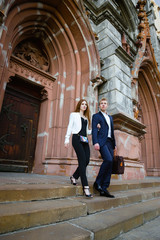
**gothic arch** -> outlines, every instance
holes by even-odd
[[[29,38],[40,39],[44,46],[49,59],[50,65],[48,73],[44,73],[43,69],[37,73],[43,76],[33,77],[33,70],[37,72],[36,68],[27,65],[29,69],[24,71],[19,69],[25,76],[26,80],[34,82],[36,84],[45,84],[45,91],[48,91],[47,101],[43,102],[43,106],[40,111],[40,121],[38,129],[38,135],[35,159],[35,171],[42,171],[45,163],[45,159],[51,159],[65,157],[73,157],[73,153],[71,149],[67,150],[61,147],[64,137],[68,121],[69,113],[74,110],[75,101],[82,97],[87,98],[93,106],[96,101],[91,95],[92,84],[90,81],[96,79],[97,75],[99,76],[100,68],[99,58],[95,43],[94,36],[91,31],[87,17],[84,12],[82,1],[60,0],[53,1],[51,0],[42,0],[38,2],[23,0],[13,1],[7,0],[4,5],[4,14],[3,31],[1,32],[0,49],[0,60],[1,64],[0,75],[0,92],[2,97],[0,100],[0,109],[2,104],[7,82],[14,66],[17,70],[17,63],[19,60],[13,57],[12,53],[16,46]],[[16,62],[15,66],[13,63],[13,58]]]
[[[58,73],[63,76],[63,72],[68,73],[68,62],[72,63],[76,68],[76,70],[82,74],[87,74],[87,69],[89,73],[86,77],[90,78],[90,80],[95,78],[99,72],[98,66],[99,66],[97,50],[95,49],[94,38],[91,34],[88,22],[82,19],[83,12],[78,8],[78,4],[73,1],[57,1],[51,4],[51,1],[44,1],[42,0],[41,3],[31,3],[27,1],[19,1],[18,7],[15,2],[10,7],[8,0],[5,25],[7,32],[3,31],[2,37],[3,51],[5,51],[10,45],[10,51],[7,52],[8,59],[14,47],[21,41],[29,36],[33,35],[41,38],[49,52],[53,64],[57,66],[56,70],[51,73],[54,74]],[[84,70],[83,63],[84,59],[86,64]],[[81,78],[76,75],[72,78]],[[96,59],[92,56],[96,55]],[[67,55],[67,58],[63,58]],[[53,59],[54,57],[59,59]]]
[[[140,106],[140,114],[141,120],[146,126],[146,135],[145,135],[143,140],[142,141],[142,162],[144,162],[146,170],[147,175],[150,176],[160,176],[160,137],[159,139],[160,133],[160,116],[159,112],[160,106],[160,101],[159,97],[160,93],[160,89],[158,87],[158,77],[155,70],[154,70],[152,62],[148,61],[144,61],[141,65],[139,72],[138,79],[138,86]]]

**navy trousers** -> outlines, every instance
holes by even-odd
[[[106,188],[108,188],[110,184],[111,174],[112,174],[113,156],[113,143],[111,139],[109,138],[108,137],[106,144],[104,146],[100,147],[100,152],[103,160],[103,164],[102,162],[98,175],[96,179],[96,183],[102,186],[102,190],[106,190]]]

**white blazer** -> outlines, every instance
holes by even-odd
[[[69,123],[67,129],[67,131],[65,137],[65,143],[64,141],[65,145],[67,143],[69,143],[69,139],[71,135],[71,134],[75,134],[79,133],[82,127],[81,118],[80,113],[78,112],[72,112],[70,115],[69,119]],[[88,129],[88,123],[87,125],[87,134],[91,134],[91,130]]]

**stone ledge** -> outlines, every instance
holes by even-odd
[[[113,115],[112,115],[114,122],[114,129],[117,130],[119,130],[128,133],[137,137],[139,137],[145,134],[147,132],[144,130],[146,127],[146,126],[137,120],[126,115],[126,114],[120,112]]]

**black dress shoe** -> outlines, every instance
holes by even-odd
[[[102,191],[102,187],[98,184],[95,182],[94,181],[94,185],[93,185],[96,190],[100,192]]]
[[[100,193],[100,196],[104,196],[110,198],[115,198],[115,196],[110,194],[108,190],[103,191],[103,189]]]

